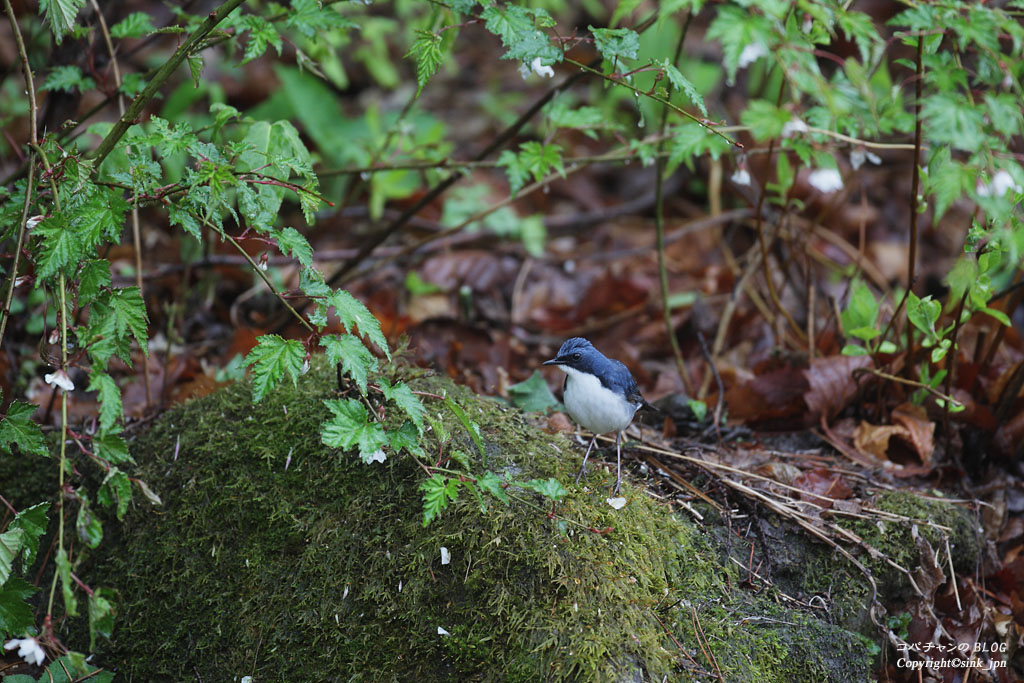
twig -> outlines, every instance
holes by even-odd
[[[922,134],[922,120],[921,116],[923,79],[923,37],[919,36],[917,40],[916,61],[915,108],[915,128],[912,176],[912,184],[910,202],[910,227],[908,261],[908,293],[912,289],[915,278],[915,272],[918,244],[918,213],[920,178],[920,172],[919,168]],[[908,324],[906,331],[907,344],[906,357],[910,361],[914,355],[914,328],[913,324]],[[908,361],[904,367],[908,373],[913,367],[913,363]]]
[[[661,291],[663,316],[667,334],[674,356],[678,373],[688,395],[694,396],[694,388],[688,373],[673,324],[669,296],[669,285],[666,261],[664,219],[663,192],[665,160],[661,155],[664,149],[665,143],[664,138],[658,145],[659,154],[655,168],[655,222],[659,279]],[[672,64],[678,62],[693,15],[692,11],[688,13],[679,38]],[[668,108],[664,106],[661,111],[661,119],[659,127],[659,137],[663,137],[666,129]]]
[[[724,401],[724,386],[712,358],[707,346],[706,341],[701,331],[697,330],[697,335],[701,351],[712,373],[718,391],[718,395],[715,409],[713,413],[713,421],[718,442],[721,443],[722,439],[720,427],[721,417]]]
[[[119,119],[101,142],[93,156],[95,169],[99,167],[131,125],[135,123],[145,106],[156,94],[173,73],[181,64],[197,47],[202,40],[229,14],[241,4],[244,0],[227,0],[215,11],[210,13],[201,25],[193,31],[185,41],[156,73],[143,90],[136,96],[127,110]]]

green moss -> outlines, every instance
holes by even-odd
[[[116,587],[121,597],[119,627],[102,657],[131,680],[232,679],[249,673],[261,680],[613,680],[693,677],[720,668],[727,681],[846,681],[867,679],[867,652],[853,633],[778,604],[772,594],[739,590],[735,569],[720,563],[721,550],[711,537],[628,483],[622,491],[629,504],[617,512],[606,503],[613,475],[596,467],[585,486],[575,486],[550,516],[550,502],[523,490],[508,507],[490,499],[486,515],[467,492],[426,529],[422,528],[421,471],[409,457],[390,457],[385,464],[363,465],[353,454],[333,452],[320,444],[319,425],[326,415],[320,399],[330,397],[333,373],[321,368],[253,406],[247,385],[237,385],[170,412],[132,446],[143,477],[164,498],[162,508],[132,510],[124,526],[108,525],[111,546],[89,573],[93,584]],[[548,435],[526,424],[519,413],[435,378],[421,378],[412,385],[430,391],[448,390],[482,428],[489,468],[521,479],[555,477],[569,483],[580,456],[564,437]],[[427,398],[430,411],[473,452],[461,426],[447,411]],[[436,455],[439,447],[428,434],[422,446]],[[440,546],[450,549],[451,564],[441,565]]]

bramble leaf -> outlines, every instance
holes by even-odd
[[[419,399],[405,383],[397,382],[393,387],[383,378],[378,381],[384,395],[388,400],[393,402],[406,414],[416,427],[420,434],[423,434],[425,409]]]
[[[123,413],[121,392],[113,378],[103,372],[95,371],[91,376],[88,391],[98,391],[100,426],[101,431],[107,431],[122,418]]]
[[[420,489],[423,493],[423,527],[425,527],[446,508],[449,503],[456,501],[458,496],[459,480],[446,478],[436,473],[420,484]]]
[[[382,447],[388,442],[388,438],[381,424],[371,420],[365,407],[357,399],[327,399],[323,402],[334,415],[321,426],[321,442],[332,448],[347,450],[358,445],[360,458],[367,464],[375,461],[384,462],[385,456]]]
[[[556,502],[568,494],[568,490],[566,490],[556,478],[549,478],[545,480],[534,479],[526,482],[513,482],[513,483],[526,489],[534,491]]]
[[[39,540],[45,533],[47,525],[47,519],[46,514],[50,506],[50,502],[42,502],[20,511],[11,523],[10,529],[21,529],[23,533],[21,540],[21,566],[23,572],[28,570],[36,555],[39,544]],[[4,579],[0,579],[1,585]]]
[[[135,12],[130,14],[110,28],[110,33],[113,38],[138,38],[146,35],[156,30],[152,24],[149,14],[142,12]]]
[[[306,353],[302,343],[296,340],[285,340],[278,335],[271,334],[260,336],[257,344],[245,358],[245,364],[252,367],[253,401],[258,402],[270,392],[286,374],[296,383],[302,371]]]
[[[328,298],[328,305],[333,306],[340,321],[349,333],[365,335],[383,351],[390,361],[391,357],[386,338],[381,329],[379,321],[372,315],[365,305],[345,290],[334,290]]]
[[[366,393],[369,372],[377,370],[377,360],[358,337],[350,334],[331,334],[321,338],[320,343],[325,349],[329,362],[333,364],[341,363],[343,371],[350,376],[359,388],[362,395]]]
[[[31,419],[37,408],[36,405],[15,400],[8,408],[7,414],[0,421],[0,451],[11,454],[10,444],[16,444],[22,452],[45,456],[49,455],[40,427]]]
[[[52,68],[40,89],[42,90],[72,92],[76,90],[85,91],[96,87],[95,82],[91,78],[83,76],[79,67],[72,65],[63,65]]]
[[[594,35],[596,48],[606,60],[614,62],[618,59],[624,58],[635,59],[640,49],[639,35],[633,30],[624,28],[614,29],[599,29],[591,25],[587,27]]]
[[[690,102],[700,110],[703,116],[708,117],[708,112],[702,97],[691,82],[672,64],[666,58],[661,61],[660,65],[674,88],[684,94]]]

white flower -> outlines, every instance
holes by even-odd
[[[869,161],[875,165],[881,165],[881,158],[877,155],[867,150],[863,146],[859,146],[850,151],[850,163],[854,170],[859,169],[863,164],[865,160]]]
[[[12,650],[18,647],[18,654],[25,662],[39,666],[45,661],[45,653],[36,639],[31,637],[20,639],[13,639],[6,642],[4,646],[6,650]]]
[[[450,564],[450,550],[446,547],[442,546],[440,549],[441,563],[442,565],[446,565]]]
[[[1002,197],[1010,190],[1018,194],[1024,191],[1021,186],[1016,183],[1011,175],[1005,170],[999,170],[994,176],[991,182],[987,184],[979,182],[976,189],[979,196],[986,197]]]
[[[520,72],[525,81],[531,72],[541,77],[553,78],[555,74],[553,68],[547,65],[543,65],[540,57],[535,57],[528,67],[524,62],[520,67]]]
[[[607,498],[606,501],[613,509],[618,510],[625,506],[627,499],[623,497]]]
[[[437,628],[437,634],[441,636],[447,636],[451,635],[448,631],[443,628],[439,626]]]
[[[304,375],[309,372],[310,366],[310,361],[309,357],[305,358],[300,370],[300,375]]]
[[[52,386],[56,386],[62,389],[66,392],[74,391],[74,383],[63,369],[58,369],[55,373],[43,375],[46,383]]]
[[[737,185],[746,186],[751,186],[751,177],[747,169],[742,167],[736,169],[730,177],[731,181]]]
[[[756,42],[747,44],[743,49],[738,59],[738,68],[742,69],[747,67],[758,59],[769,54],[767,48],[761,43]]]
[[[835,169],[814,169],[808,177],[808,182],[815,188],[823,193],[831,193],[843,188],[843,182],[840,173]]]
[[[382,463],[386,461],[386,455],[382,449],[378,449],[378,450],[371,454],[367,462],[369,464],[374,462],[378,462]]]
[[[37,215],[27,219],[25,225],[27,231],[30,231],[34,228],[43,220],[44,220],[45,216],[41,215]]]
[[[252,676],[247,675],[242,677],[240,683],[252,683],[253,679]]]
[[[786,122],[783,126],[781,133],[781,137],[786,138],[790,137],[796,133],[805,133],[808,131],[808,127],[805,122],[798,118],[793,118]]]
[[[802,30],[805,34],[809,34],[813,28],[813,19],[810,14],[805,14],[801,26]]]

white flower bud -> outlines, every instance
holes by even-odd
[[[808,181],[811,186],[823,193],[831,193],[839,190],[843,188],[843,182],[840,173],[835,169],[815,169],[808,175]]]

